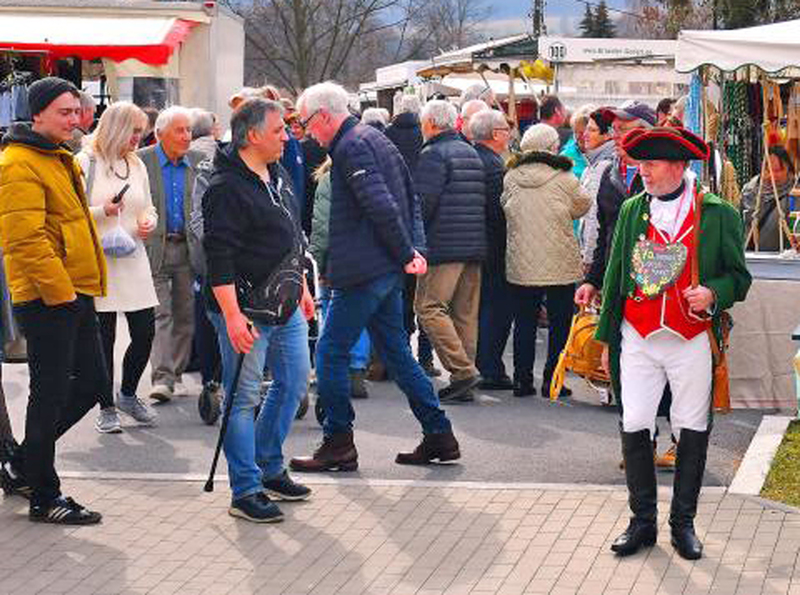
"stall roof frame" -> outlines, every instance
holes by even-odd
[[[522,60],[535,60],[537,43],[535,38],[528,34],[524,33],[445,52],[431,59],[429,65],[421,68],[417,72],[418,76],[429,78],[436,76],[444,76],[448,74],[471,73],[482,67],[491,70],[496,70],[504,63],[513,68],[519,65]]]
[[[734,72],[745,67],[755,67],[770,75],[781,76],[795,75],[800,66],[800,19],[778,23],[731,30],[688,30],[680,32],[677,43],[676,60],[676,71],[683,73],[693,72],[704,67],[713,67],[725,72]]]

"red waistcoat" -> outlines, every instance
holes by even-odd
[[[661,329],[667,329],[689,340],[706,331],[711,323],[709,318],[700,318],[691,312],[688,303],[682,295],[683,290],[691,286],[691,268],[694,257],[694,244],[696,237],[694,226],[694,204],[685,219],[676,237],[688,249],[688,256],[682,273],[676,282],[661,294],[653,298],[646,298],[638,287],[633,294],[626,299],[624,311],[625,320],[634,327],[644,339]],[[668,244],[667,237],[651,224],[648,226],[647,239],[659,244]]]

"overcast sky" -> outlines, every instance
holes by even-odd
[[[528,14],[532,6],[531,0],[485,0],[485,5],[491,9],[490,20],[486,27],[487,33],[495,37],[525,32],[530,29],[530,22]],[[584,11],[584,4],[575,0],[546,0],[546,22],[549,35],[572,35],[577,34],[577,25],[581,19]],[[609,7],[625,8],[625,0],[607,0]]]

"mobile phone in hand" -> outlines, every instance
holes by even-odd
[[[112,203],[116,204],[120,202],[125,194],[128,190],[130,187],[130,183],[126,183],[116,196],[112,199]]]

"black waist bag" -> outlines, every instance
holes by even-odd
[[[277,326],[285,324],[295,312],[301,300],[303,293],[303,270],[301,254],[299,250],[293,248],[282,260],[265,281],[255,284],[244,278],[239,278],[236,283],[237,298],[242,313],[254,322],[268,325]]]

